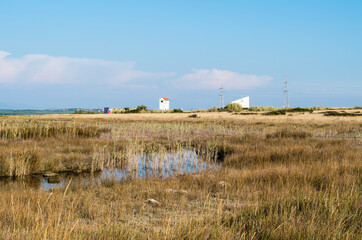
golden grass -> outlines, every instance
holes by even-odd
[[[362,220],[361,173],[362,166],[361,117],[328,117],[312,114],[296,114],[284,116],[235,115],[224,113],[197,113],[201,118],[194,119],[188,118],[188,114],[134,114],[112,115],[74,115],[5,117],[0,119],[1,130],[10,129],[0,140],[0,168],[2,175],[21,176],[48,171],[96,171],[107,165],[127,164],[130,158],[140,151],[159,151],[164,152],[185,147],[194,149],[202,156],[211,159],[217,158],[224,164],[221,169],[190,175],[179,175],[168,178],[129,179],[120,183],[111,179],[99,185],[75,185],[71,182],[65,187],[48,191],[20,184],[21,180],[10,183],[0,183],[0,238],[9,239],[279,239],[360,239],[362,235],[361,224]],[[26,131],[38,133],[25,138],[19,135],[19,126],[25,126]],[[149,205],[144,201],[151,198],[161,202],[160,206]],[[53,127],[56,134],[40,134]],[[166,191],[166,189],[186,190],[188,193]],[[79,130],[90,134],[76,134],[75,128]],[[29,129],[29,122],[40,127]]]

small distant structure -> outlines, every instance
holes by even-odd
[[[109,107],[105,107],[104,110],[104,114],[110,114],[111,112]]]
[[[166,111],[170,110],[169,109],[169,98],[160,98],[159,101],[159,110]]]
[[[239,99],[236,100],[231,102],[232,103],[236,103],[242,106],[242,108],[249,108],[249,101],[250,99],[248,95],[247,97],[246,97]]]

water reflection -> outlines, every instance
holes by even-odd
[[[144,179],[150,177],[168,177],[177,174],[183,174],[187,173],[191,174],[199,172],[207,169],[211,169],[217,167],[216,163],[211,163],[200,160],[195,151],[187,150],[182,150],[177,152],[160,154],[156,153],[144,153],[137,156],[134,160],[130,161],[125,169],[111,168],[105,168],[102,172],[92,173],[79,173],[81,174],[68,173],[60,174],[56,177],[47,178],[40,176],[33,176],[26,179],[18,180],[5,180],[3,179],[1,184],[12,181],[13,183],[22,184],[26,184],[26,186],[48,190],[53,188],[64,187],[72,180],[71,185],[79,185],[100,184],[103,182],[110,180],[119,182],[127,178],[135,178]]]

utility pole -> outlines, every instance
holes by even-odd
[[[224,108],[224,91],[223,84],[219,90],[220,90],[219,97],[220,95],[220,107],[223,108]]]
[[[290,107],[289,102],[289,97],[288,84],[287,75],[285,75],[284,89],[283,94],[283,108],[288,108]]]

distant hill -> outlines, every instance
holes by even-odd
[[[35,109],[35,108],[29,105],[23,104],[12,103],[8,103],[0,102],[0,109],[11,109],[15,110],[28,109]]]
[[[65,109],[47,109],[43,110],[29,109],[23,109],[19,110],[15,109],[0,109],[0,115],[38,115],[57,114],[68,114],[73,113],[77,110],[82,110],[88,112],[96,112],[103,111],[100,109],[94,109],[74,108],[67,108]]]
[[[4,109],[0,109],[0,115],[37,115],[56,114],[64,114],[75,113],[73,112],[77,109],[66,109],[48,110],[36,110],[28,109],[22,110]]]

